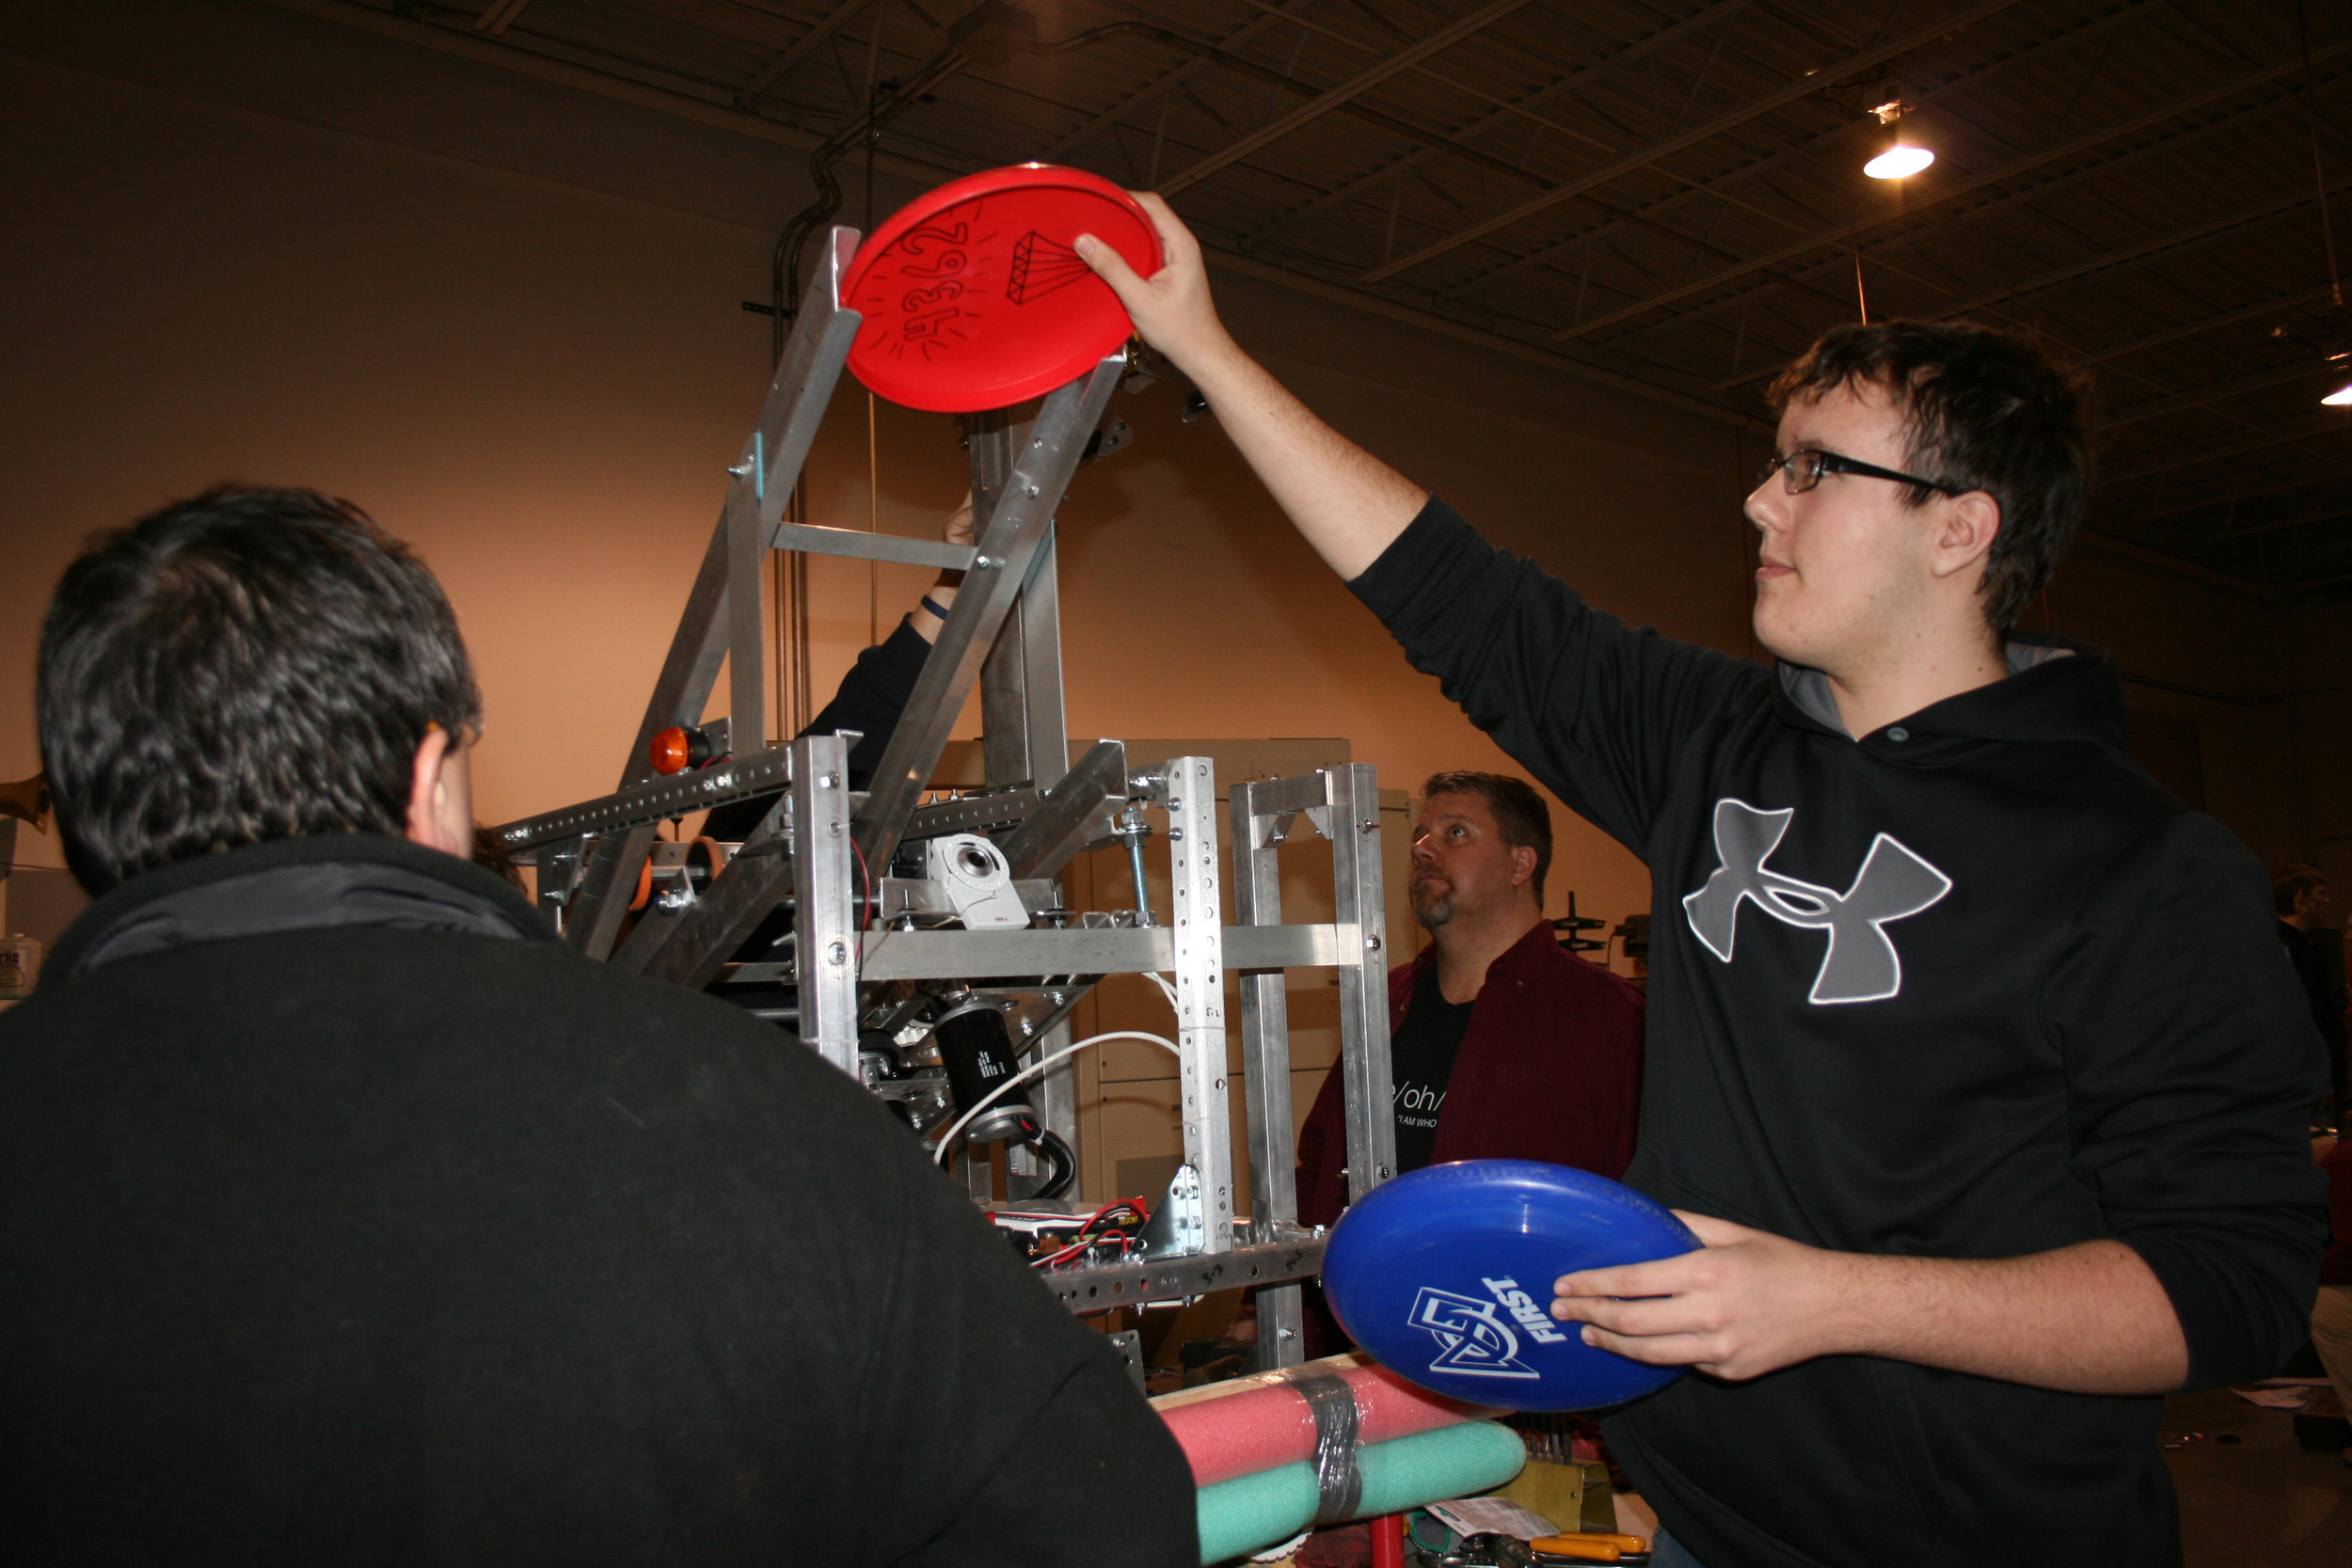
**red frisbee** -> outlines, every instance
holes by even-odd
[[[898,212],[862,243],[842,286],[842,303],[865,317],[847,361],[864,386],[894,403],[929,411],[972,412],[1009,406],[1060,387],[1085,372],[1131,335],[1133,325],[1116,295],[1071,248],[1077,235],[1089,232],[1113,246],[1144,277],[1156,273],[1162,261],[1156,232],[1143,209],[1113,182],[1075,168],[1030,164],[979,172],[938,187]]]

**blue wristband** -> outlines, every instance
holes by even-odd
[[[920,607],[944,621],[949,616],[949,609],[937,604],[927,592],[920,600]]]

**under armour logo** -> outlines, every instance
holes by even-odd
[[[1878,833],[1853,883],[1844,894],[1764,868],[1793,819],[1794,810],[1762,811],[1728,797],[1716,802],[1712,833],[1721,865],[1701,888],[1682,900],[1689,925],[1697,937],[1721,961],[1731,961],[1740,907],[1750,899],[1772,918],[1793,927],[1828,929],[1829,944],[1808,999],[1817,1005],[1886,1000],[1899,994],[1901,979],[1900,957],[1883,927],[1935,905],[1952,887],[1951,879],[1887,833]]]
[[[1502,1323],[1496,1305],[1423,1286],[1417,1296],[1409,1320],[1413,1326],[1429,1330],[1442,1348],[1429,1368],[1462,1375],[1533,1380],[1541,1374],[1518,1360],[1518,1339],[1514,1331]]]

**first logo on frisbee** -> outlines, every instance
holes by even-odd
[[[1432,1166],[1398,1177],[1369,1193],[1342,1217],[1327,1244],[1323,1279],[1329,1305],[1348,1334],[1390,1370],[1427,1388],[1478,1404],[1533,1411],[1578,1410],[1621,1403],[1666,1386],[1682,1369],[1645,1365],[1583,1343],[1577,1325],[1555,1322],[1549,1314],[1552,1282],[1563,1274],[1670,1257],[1696,1249],[1700,1242],[1669,1211],[1622,1184],[1585,1171],[1531,1161],[1484,1160]]]
[[[1162,260],[1155,230],[1142,208],[1112,182],[1078,169],[1034,164],[977,173],[937,188],[893,215],[860,245],[841,287],[841,304],[864,317],[847,363],[868,389],[901,405],[937,412],[973,412],[1009,406],[1051,390],[1084,373],[1128,338],[1133,326],[1116,296],[1074,252],[1075,238],[1089,232],[1114,247],[1143,277],[1157,272]]]

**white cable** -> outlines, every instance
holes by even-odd
[[[1136,1039],[1155,1044],[1181,1057],[1182,1053],[1177,1045],[1162,1037],[1138,1031],[1118,1030],[1096,1035],[1057,1051],[1015,1073],[984,1096],[950,1126],[936,1147],[935,1161],[944,1166],[950,1147],[965,1126],[999,1097],[1017,1085],[1080,1050],[1109,1040],[1123,1038]]]
[[[1146,977],[1154,983],[1164,994],[1172,1009],[1181,1011],[1174,986],[1160,974],[1153,972],[1142,972]]]

